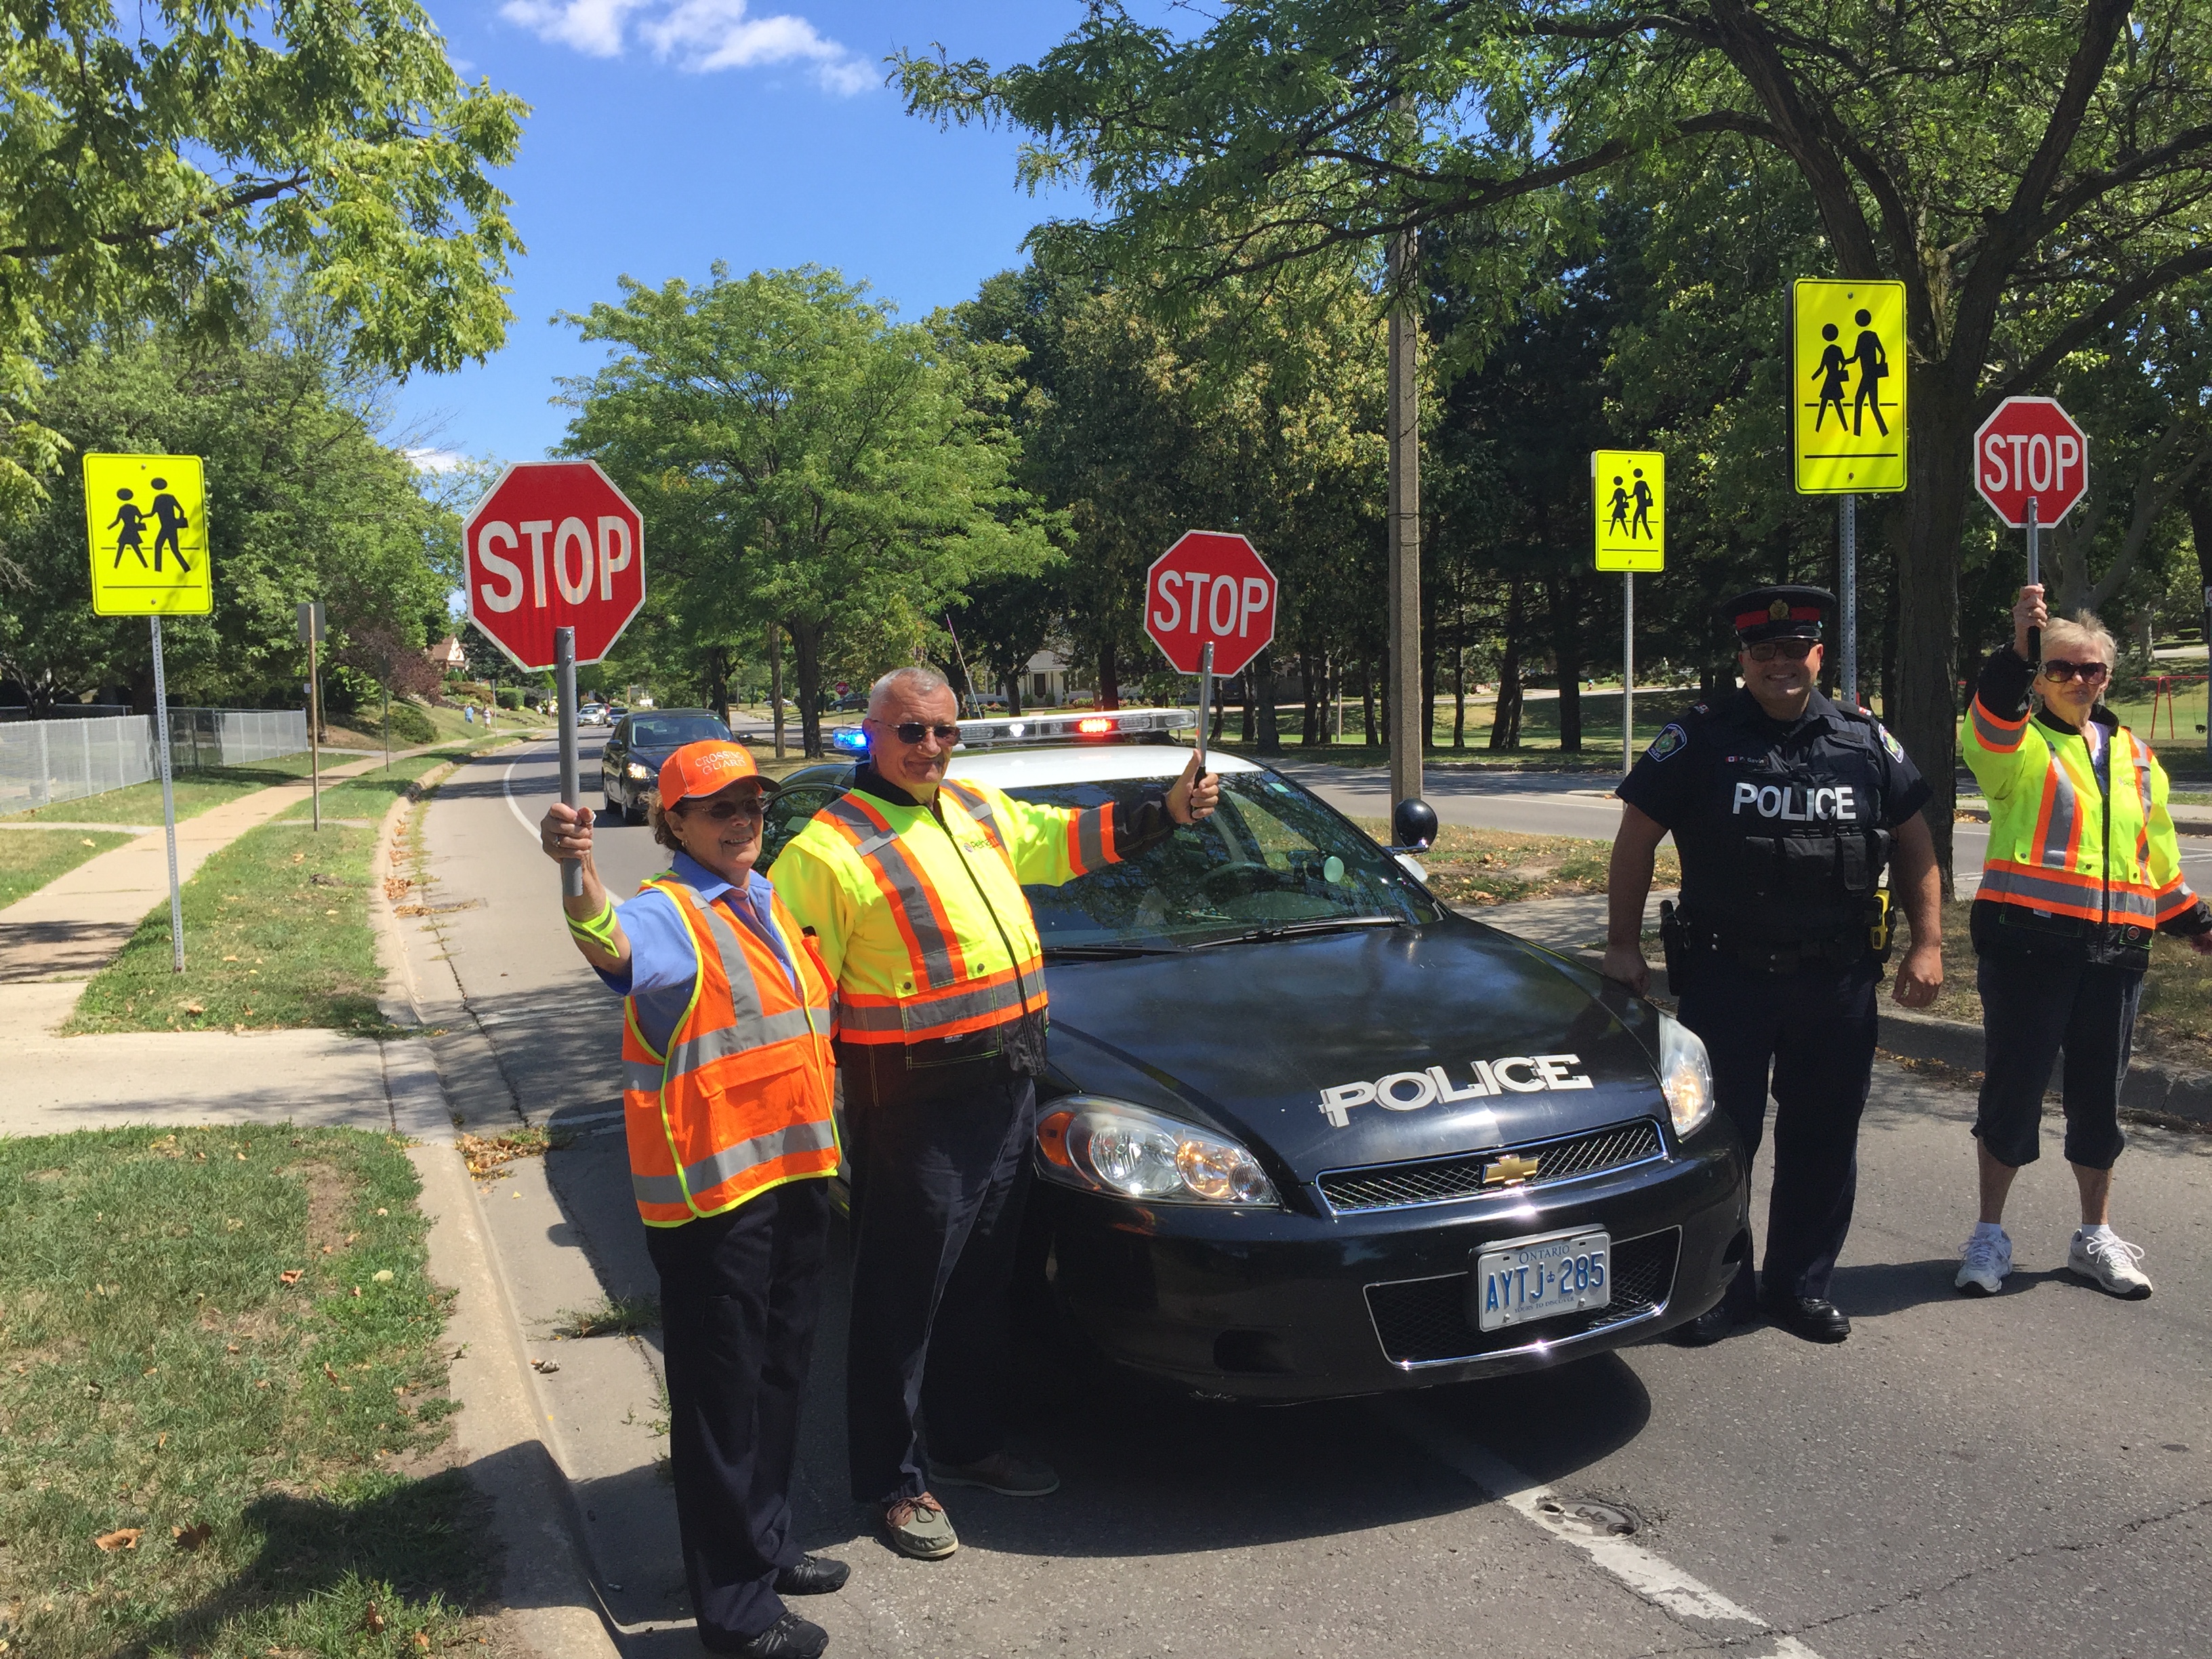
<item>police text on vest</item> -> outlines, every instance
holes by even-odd
[[[1732,807],[1733,815],[1741,816],[1748,805],[1763,818],[1798,823],[1821,821],[1855,823],[1857,817],[1853,786],[1823,786],[1808,789],[1800,786],[1759,785],[1747,781],[1735,783]]]

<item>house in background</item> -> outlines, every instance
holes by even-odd
[[[441,675],[465,672],[466,665],[465,653],[457,636],[448,635],[438,643],[426,648],[426,656]]]
[[[1025,704],[1036,707],[1060,707],[1065,704],[1068,688],[1068,664],[1059,653],[1048,647],[1034,654],[1026,665],[1022,678],[1022,694]]]

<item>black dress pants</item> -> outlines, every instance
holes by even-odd
[[[2060,1050],[2067,1059],[2062,1091],[2067,1160],[2081,1167],[2108,1170],[2127,1143],[2117,1116],[2121,1082],[2127,1071],[2144,974],[2136,968],[2071,960],[2056,954],[1983,950],[1978,959],[1978,983],[1985,1017],[1985,1071],[1973,1133],[1996,1160],[2016,1169],[2037,1159],[2044,1098]]]
[[[1680,1019],[1705,1042],[1713,1068],[1717,1106],[1736,1125],[1750,1161],[1760,1147],[1770,1088],[1776,1104],[1774,1166],[1763,1269],[1764,1285],[1770,1295],[1824,1297],[1850,1224],[1855,1201],[1858,1127],[1869,1087],[1877,1030],[1875,994],[1881,971],[1873,960],[1841,970],[1813,964],[1794,974],[1767,974],[1719,952],[1701,955],[1680,1001]],[[1728,1291],[1727,1304],[1740,1313],[1748,1311],[1757,1290],[1748,1258]]]
[[[927,1425],[930,1452],[942,1462],[971,1463],[1002,1449],[1008,1368],[1008,1296],[1029,1182],[1036,1111],[1034,1080],[993,1067],[961,1092],[886,1103],[847,1098],[847,1147],[853,1197],[853,1280],[846,1388],[852,1496],[871,1504],[921,1494],[928,1486],[915,1425],[918,1413]]]
[[[818,1313],[830,1216],[828,1180],[812,1178],[785,1182],[722,1214],[647,1231],[647,1249],[659,1273],[670,1415],[671,1461],[686,1578],[702,1642],[711,1650],[726,1649],[760,1635],[786,1611],[774,1585],[777,1571],[801,1560],[788,1498],[795,1461],[800,1411]]]

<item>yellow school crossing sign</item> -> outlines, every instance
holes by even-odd
[[[1658,572],[1664,568],[1665,466],[1663,455],[1657,452],[1599,450],[1592,453],[1595,533],[1595,568],[1601,572]]]
[[[1907,420],[1905,284],[1901,282],[1797,279],[1791,290],[1791,428],[1796,492],[1809,494],[1888,493],[1905,489]]]
[[[207,550],[205,493],[202,460],[197,456],[87,454],[83,464],[94,610],[101,616],[168,616],[208,614],[212,609],[211,569]]]

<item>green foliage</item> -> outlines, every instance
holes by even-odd
[[[860,632],[921,644],[927,621],[973,580],[1037,568],[1049,550],[1046,527],[1012,478],[1018,447],[1005,410],[1012,354],[965,338],[949,325],[898,325],[861,286],[812,266],[732,280],[719,264],[703,287],[673,280],[655,290],[624,278],[623,302],[564,319],[616,352],[594,378],[563,383],[575,413],[565,449],[599,459],[645,514],[671,622],[695,648],[750,639],[770,620],[789,635],[807,752],[819,753],[818,692],[837,638]]]
[[[46,420],[39,363],[57,334],[81,335],[97,324],[175,323],[194,339],[229,338],[252,309],[257,264],[270,260],[297,264],[314,293],[345,319],[348,360],[394,372],[453,369],[500,346],[509,315],[501,280],[520,246],[489,173],[514,159],[525,106],[484,83],[463,85],[427,15],[411,0],[331,0],[307,7],[257,0],[159,0],[120,20],[106,0],[0,0],[7,29],[0,40],[0,516],[28,507],[66,439],[66,428]]]
[[[205,457],[216,607],[210,617],[170,619],[163,627],[170,697],[177,702],[296,702],[307,661],[296,632],[295,604],[315,594],[326,600],[329,657],[344,660],[350,629],[386,637],[386,653],[419,653],[428,620],[442,622],[456,540],[453,518],[422,498],[410,462],[373,434],[382,381],[345,370],[325,310],[296,294],[263,295],[250,344],[195,349],[166,334],[105,337],[63,359],[43,392],[44,416],[75,450],[192,453]],[[95,617],[89,605],[82,470],[66,467],[38,510],[0,528],[0,675],[20,681],[38,701],[110,684],[129,685],[142,706],[150,706],[150,644],[143,619]]]
[[[438,731],[427,714],[416,705],[403,701],[394,701],[382,720],[383,735],[392,743],[413,746],[428,744],[437,741]]]
[[[519,711],[523,706],[523,694],[520,690],[513,688],[501,688],[497,694],[498,707],[503,710]]]

